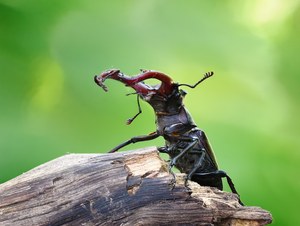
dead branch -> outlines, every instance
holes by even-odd
[[[173,187],[171,182],[172,178],[167,171],[165,162],[160,158],[156,148],[147,148],[134,151],[109,154],[69,154],[44,164],[5,183],[0,185],[0,225],[125,225],[240,225],[265,225],[271,223],[272,218],[269,212],[258,207],[244,207],[239,204],[237,198],[234,194],[220,191],[214,188],[200,186],[192,181],[187,189],[183,184],[183,175],[177,175],[176,185]]]

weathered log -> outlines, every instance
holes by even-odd
[[[166,165],[155,148],[148,148],[134,151],[111,154],[69,154],[44,164],[5,183],[0,185],[0,225],[116,225],[265,225],[271,223],[272,218],[269,212],[258,207],[244,207],[239,204],[236,195],[208,187],[202,187],[190,181],[187,189],[183,184],[183,175],[178,174],[175,186],[172,185],[172,177],[167,171]]]

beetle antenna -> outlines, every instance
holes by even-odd
[[[195,84],[194,85],[184,84],[180,84],[177,86],[186,86],[191,88],[195,88],[197,86],[202,82],[213,75],[215,73],[212,71],[210,72],[208,72],[204,74],[204,77]]]
[[[140,97],[141,96],[137,95],[137,100],[138,108],[138,112],[135,116],[134,114],[134,117],[128,119],[126,123],[128,125],[130,125],[137,116],[142,113],[142,112],[140,104]],[[130,94],[135,94],[133,93],[132,93]]]

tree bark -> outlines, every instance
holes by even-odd
[[[145,148],[140,150],[110,154],[69,154],[56,159],[31,170],[5,183],[0,185],[0,225],[89,225],[265,225],[271,223],[272,218],[269,212],[258,207],[246,207],[239,204],[236,195],[226,192],[220,191],[215,188],[203,187],[193,182],[188,182],[188,187],[184,187],[184,174],[177,174],[176,185],[172,184],[172,176],[168,173],[166,163],[160,158],[156,148]]]

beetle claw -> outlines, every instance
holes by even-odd
[[[172,176],[172,178],[170,182],[171,189],[172,191],[175,187],[176,183],[176,174],[175,176],[174,172],[170,171],[170,173]]]
[[[107,86],[105,86],[103,82],[104,82],[103,79],[100,78],[96,75],[95,74],[94,80],[98,86],[99,85],[106,93],[108,90]]]
[[[185,187],[188,187],[188,181],[190,180],[189,176],[185,176],[184,183]]]
[[[126,122],[127,125],[130,125],[132,123],[133,119],[134,118],[129,118]]]

